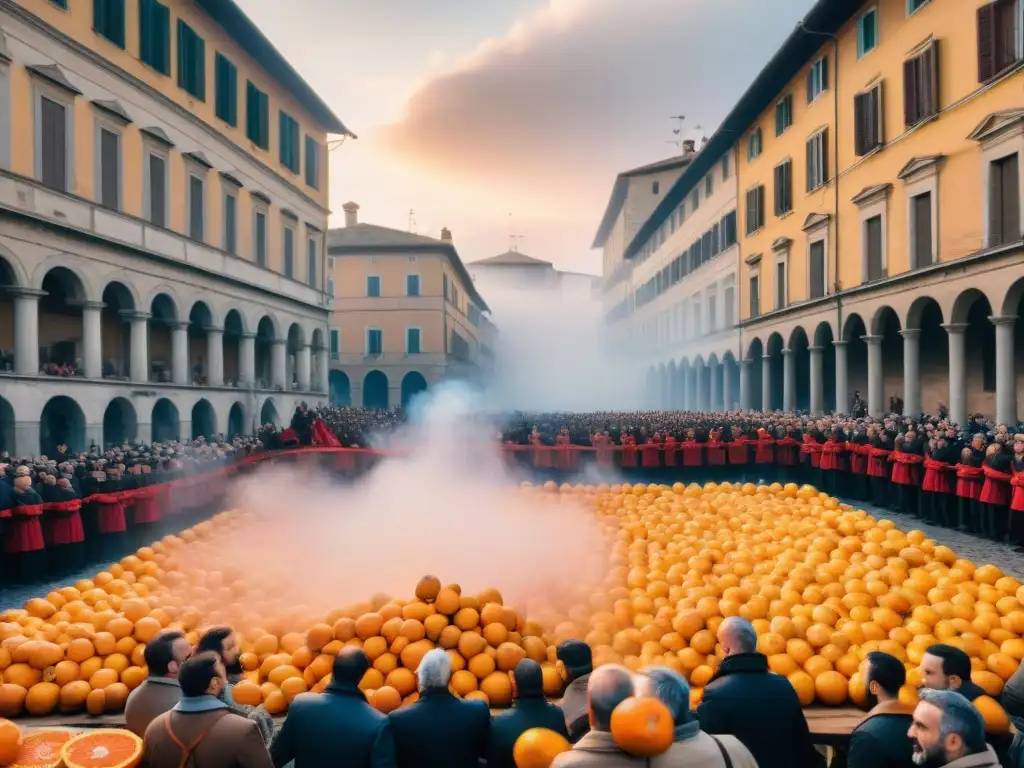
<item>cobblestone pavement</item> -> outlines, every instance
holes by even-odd
[[[930,538],[953,549],[957,556],[974,562],[978,565],[990,563],[995,565],[1006,573],[1024,581],[1024,555],[1010,545],[989,540],[958,531],[929,524],[914,517],[860,502],[847,500],[850,505],[858,509],[863,509],[876,518],[890,519],[901,529],[907,531],[918,529],[922,531]],[[43,595],[55,588],[73,583],[84,578],[89,578],[101,569],[94,564],[77,573],[47,584],[0,588],[0,610],[21,606],[31,598]]]

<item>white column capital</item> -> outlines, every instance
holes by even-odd
[[[900,335],[905,339],[916,339],[920,337],[922,330],[915,328],[902,329],[904,330],[899,331]]]
[[[940,327],[944,329],[949,334],[963,334],[969,326],[965,323],[951,323],[949,324],[942,324]]]
[[[988,319],[993,325],[998,326],[1012,325],[1018,320],[1017,316],[990,316]]]
[[[203,330],[208,334],[218,334],[223,335],[224,331],[224,327],[210,326],[205,326]]]
[[[788,348],[784,348],[782,351],[783,356],[791,356],[794,354],[794,350]]]
[[[749,358],[744,358],[739,361],[741,367],[750,367],[754,362],[754,360]]]
[[[864,342],[870,346],[875,345],[880,345],[884,337],[881,335],[866,335],[861,337]]]
[[[168,324],[172,331],[187,331],[191,324],[189,321],[173,321]]]
[[[831,342],[833,346],[838,349],[847,347],[849,343],[847,340],[835,340]]]
[[[38,300],[47,295],[47,292],[42,290],[23,287],[15,287],[11,286],[2,288],[4,293],[17,299],[31,299]]]
[[[148,321],[153,316],[149,313],[135,310],[121,310],[119,313],[122,318],[129,321]]]
[[[68,306],[75,307],[84,310],[91,310],[100,311],[107,306],[104,302],[100,301],[85,300],[79,299],[72,299],[67,302]]]
[[[769,354],[765,354],[761,357],[762,361],[771,361],[773,357],[773,356]]]
[[[809,353],[814,354],[821,354],[825,348],[822,346],[810,346],[807,348]]]
[[[257,338],[258,334],[253,332],[243,332],[239,335],[241,339],[254,340]]]

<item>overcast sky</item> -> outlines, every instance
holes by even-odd
[[[511,234],[522,235],[519,250],[568,270],[599,272],[600,254],[588,250],[617,172],[674,154],[671,115],[685,114],[689,137],[708,136],[807,9],[813,0],[286,0],[238,0],[243,8],[359,138],[348,141],[331,155],[332,225],[341,225],[343,202],[359,202],[361,220],[407,230],[412,210],[415,232],[435,236],[447,225],[465,262],[507,251]]]

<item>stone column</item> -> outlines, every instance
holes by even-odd
[[[782,351],[783,357],[783,386],[784,390],[783,395],[783,410],[787,412],[791,412],[796,410],[796,384],[795,361],[794,351],[790,349],[785,349]]]
[[[318,369],[318,391],[324,394],[325,398],[329,393],[329,349],[326,347],[322,347],[317,350],[317,357],[319,362]]]
[[[22,375],[38,375],[40,370],[39,351],[39,299],[44,295],[44,291],[24,289],[19,289],[14,294],[14,338],[15,372]],[[31,452],[22,455],[35,455],[38,449],[38,438],[35,447]]]
[[[285,340],[273,340],[272,345],[271,368],[271,386],[275,389],[286,389],[287,349]]]
[[[732,409],[733,405],[731,401],[731,383],[732,375],[731,366],[727,364],[724,360],[721,364],[721,374],[722,388],[721,386],[723,409],[728,411]]]
[[[213,327],[206,327],[207,343],[207,386],[220,387],[224,385],[224,377],[223,328]]]
[[[948,405],[951,420],[962,426],[967,423],[967,382],[965,360],[965,332],[968,324],[947,324],[942,326],[947,331],[949,352],[949,400]]]
[[[139,443],[148,444],[152,442],[152,426],[151,422],[140,422],[137,424],[136,439]]]
[[[744,359],[740,361],[740,408],[745,411],[751,409],[752,386],[751,379],[753,361],[749,359]]]
[[[130,380],[135,383],[145,383],[149,381],[148,322],[150,316],[147,312],[123,312],[122,316],[130,321]]]
[[[87,379],[102,379],[102,310],[105,305],[101,302],[83,302],[81,305],[82,311],[83,340],[82,345],[83,374]]]
[[[835,351],[835,381],[836,414],[847,414],[849,409],[847,351],[848,341],[832,341]]]
[[[996,423],[1011,426],[1017,422],[1016,392],[1015,387],[1014,332],[1017,316],[998,317],[994,316],[988,319],[995,325],[996,357]]]
[[[296,373],[298,381],[299,390],[305,392],[310,390],[311,366],[311,349],[309,345],[302,344],[299,349],[296,355],[296,365],[297,369]]]
[[[771,397],[772,393],[771,380],[771,355],[765,354],[762,358],[762,410],[767,412],[771,410]]]
[[[171,328],[172,360],[172,382],[179,386],[186,386],[191,383],[189,367],[189,345],[188,330],[190,323],[186,321],[172,323]]]
[[[811,346],[808,348],[809,356],[810,398],[810,412],[816,416],[823,413],[823,348],[818,346]]]
[[[867,335],[862,337],[867,345],[868,389],[868,407],[869,415],[877,417],[883,415],[885,411],[884,394],[884,375],[881,343],[883,338],[881,335]]]
[[[903,341],[904,398],[904,413],[911,418],[917,418],[921,412],[920,351],[920,340],[921,330],[908,328],[900,331]]]
[[[709,410],[714,412],[724,410],[721,404],[720,398],[722,394],[721,375],[722,363],[709,364],[710,374]]]
[[[242,333],[239,342],[239,382],[243,387],[255,384],[255,341],[256,335],[251,333]]]

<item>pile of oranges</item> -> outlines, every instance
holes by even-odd
[[[235,563],[221,562],[197,572],[191,552],[213,559],[221,542],[246,519],[235,509],[142,549],[93,577],[29,601],[23,608],[0,613],[0,716],[117,712],[146,675],[144,645],[163,628],[180,628],[193,643],[205,627],[226,623],[238,630],[244,679],[233,688],[234,700],[281,714],[296,695],[328,686],[333,658],[346,645],[362,646],[373,664],[360,685],[371,702],[384,713],[417,699],[416,668],[426,651],[446,648],[453,662],[452,691],[502,708],[512,699],[509,672],[522,657],[542,664],[546,693],[557,697],[563,684],[555,660],[555,644],[570,637],[586,641],[593,648],[595,664],[620,663],[636,671],[652,663],[676,668],[690,680],[694,706],[722,659],[715,632],[725,617],[740,616],[752,621],[771,669],[789,680],[804,705],[861,702],[866,691],[858,669],[867,652],[882,650],[904,661],[910,674],[902,697],[911,702],[920,683],[917,667],[927,647],[940,642],[960,647],[972,658],[974,681],[995,696],[1024,659],[1024,586],[989,564],[978,567],[916,531],[906,533],[806,486],[745,484],[572,486],[549,484],[516,488],[538,505],[587,504],[611,543],[603,581],[580,584],[569,605],[530,605],[530,617],[506,605],[496,588],[472,594],[432,577],[421,578],[409,600],[379,594],[362,603],[321,611],[259,596],[264,583]]]

